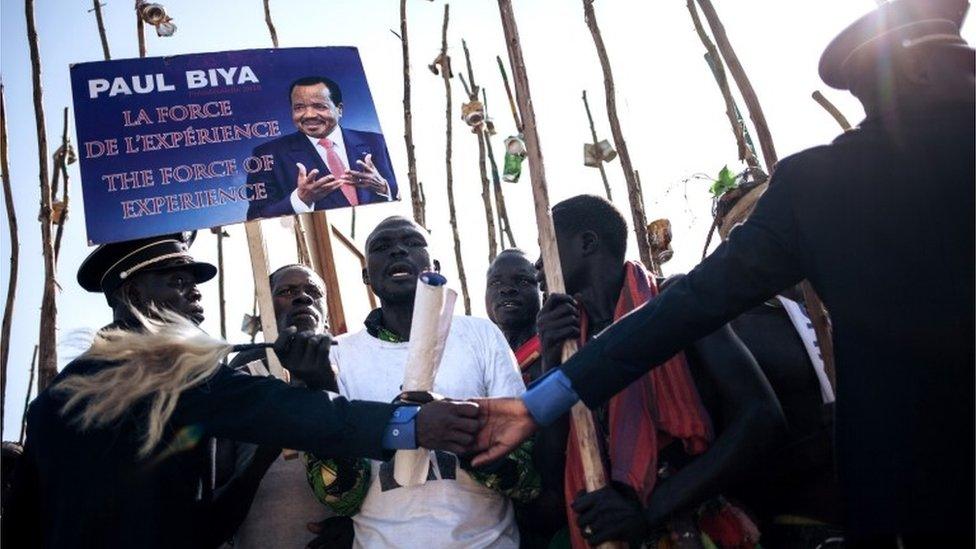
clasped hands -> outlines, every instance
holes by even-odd
[[[354,187],[367,189],[384,196],[389,196],[389,186],[387,182],[374,165],[371,154],[366,154],[363,160],[355,161],[362,168],[358,170],[347,169],[344,173],[338,175],[330,173],[318,178],[319,169],[314,168],[310,171],[301,163],[297,163],[298,174],[296,180],[296,188],[299,199],[309,206],[337,190],[343,185],[350,185]]]

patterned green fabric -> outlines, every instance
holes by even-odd
[[[351,516],[358,512],[366,496],[370,483],[370,460],[359,458],[342,458],[320,459],[311,454],[304,454],[308,481],[317,499],[341,516]]]
[[[378,335],[378,339],[385,342],[401,343],[409,341],[400,336],[394,332],[384,327],[379,327]]]
[[[534,439],[530,438],[507,456],[494,464],[468,471],[472,478],[484,486],[501,494],[513,500],[521,502],[529,502],[538,497],[541,490],[541,478],[533,463],[532,454]]]

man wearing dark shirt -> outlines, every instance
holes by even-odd
[[[782,160],[754,213],[709,258],[659,297],[588,344],[555,374],[520,398],[483,403],[479,463],[491,459],[566,410],[579,398],[595,407],[677,350],[801,279],[808,278],[824,301],[833,319],[837,377],[836,444],[850,546],[965,547],[973,543],[974,425],[974,149],[974,53],[958,34],[967,3],[898,0],[884,4],[840,34],[822,55],[820,74],[830,86],[851,90],[863,104],[868,118],[827,146],[814,148]]]

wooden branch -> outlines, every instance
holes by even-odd
[[[366,269],[366,259],[365,255],[353,241],[339,230],[335,225],[331,225],[332,234],[338,238],[340,243],[356,256],[362,269]],[[371,309],[375,309],[377,305],[375,296],[370,286],[364,285],[366,292],[368,301]]]
[[[593,145],[597,145],[598,141],[598,138],[588,102],[586,90],[583,90],[582,94],[582,98],[589,123]],[[604,165],[601,159],[597,166],[598,167],[608,200],[612,202],[612,194]]]
[[[8,285],[5,305],[0,332],[0,439],[2,439],[2,421],[5,410],[5,395],[13,308],[15,300],[19,266],[19,247],[18,226],[12,192],[9,170],[8,141],[6,118],[4,85],[0,82],[0,177],[2,181],[7,217],[10,240],[10,267]]]
[[[218,296],[219,314],[221,339],[226,340],[227,336],[226,310],[224,249],[223,240],[225,236],[223,227],[216,227],[217,253],[218,283]]]
[[[507,236],[509,243],[511,247],[517,247],[508,215],[500,177],[498,167],[494,157],[491,142],[491,136],[486,130],[485,135],[485,142],[487,155],[490,164],[495,201],[498,209],[498,213],[500,233],[499,234],[500,238]],[[488,106],[485,88],[482,88],[482,94],[485,107],[485,113],[486,121],[488,118]],[[502,242],[502,250],[506,246]]]
[[[715,9],[710,0],[697,0],[707,20],[720,52],[734,79],[747,107],[750,118],[753,122],[762,152],[767,172],[771,174],[775,165],[778,160],[774,145],[758,98],[731,44]]]
[[[57,374],[57,341],[56,324],[57,314],[55,269],[51,219],[52,203],[51,189],[48,174],[46,129],[43,107],[39,45],[34,16],[34,0],[25,0],[25,12],[30,53],[34,108],[38,148],[40,194],[40,205],[39,220],[41,225],[42,251],[44,266],[44,276],[39,335],[40,348],[39,352],[38,381],[39,391],[47,387]]]
[[[726,113],[738,147],[738,157],[740,161],[744,161],[751,167],[758,167],[758,162],[753,151],[747,143],[745,135],[745,129],[739,115],[718,51],[702,25],[694,0],[687,0],[686,4],[697,33],[706,50],[706,60],[719,88],[726,106]]]
[[[93,0],[93,10],[95,13],[96,20],[104,58],[106,60],[111,60],[111,56],[102,14],[101,9],[101,4],[99,0]]]
[[[267,25],[272,42],[274,48],[278,48],[279,44],[276,29],[273,22],[270,10],[270,0],[263,0],[263,5],[266,25]]]
[[[497,63],[500,71],[508,99],[511,111],[516,128],[519,134],[523,133],[523,124],[514,98],[505,67],[500,56],[496,56]]]
[[[332,235],[331,226],[328,220],[326,211],[322,210],[302,215],[303,219],[307,222],[309,227],[311,247],[312,267],[324,282],[326,290],[326,296],[327,313],[330,331],[335,335],[344,334],[347,330],[347,324],[344,313],[338,276],[335,265],[331,236]]]
[[[146,41],[144,25],[139,8],[143,0],[135,0],[135,8],[137,23],[138,53],[140,58],[145,58],[147,53],[146,48]]]
[[[26,419],[35,378],[36,366],[38,355],[38,345],[35,345],[33,351],[32,359],[29,373],[29,377],[22,415],[20,435],[18,440],[22,444],[24,443],[26,431]]]
[[[539,239],[548,287],[551,292],[564,293],[565,287],[550,209],[543,159],[528,83],[528,78],[519,40],[518,31],[510,0],[498,0],[499,8],[517,95],[524,125],[523,130],[527,147],[527,157],[530,171]],[[607,479],[600,453],[597,435],[592,415],[583,403],[577,403],[572,410],[572,420],[580,446],[586,489],[593,492],[607,485]],[[577,343],[571,340],[564,343],[563,354],[564,361],[577,351]],[[618,544],[604,544],[603,547],[622,546]]]
[[[831,102],[818,90],[812,93],[812,98],[826,110],[838,123],[845,132],[853,128],[847,119],[833,103]]]
[[[434,64],[438,66],[444,85],[446,97],[446,151],[445,155],[446,163],[446,174],[449,215],[453,238],[455,253],[466,316],[471,314],[470,298],[468,290],[462,255],[461,243],[458,228],[453,188],[452,145],[452,99],[450,81],[451,76],[450,63],[447,54],[447,32],[449,21],[449,4],[445,4],[442,31],[442,46],[439,55]]]
[[[245,228],[250,257],[256,296],[256,305],[260,315],[262,331],[266,342],[274,342],[278,336],[277,324],[274,310],[269,278],[269,270],[264,237],[260,221],[246,221]],[[270,373],[278,379],[286,379],[285,371],[273,350],[267,349],[266,354]]]
[[[60,254],[62,239],[69,212],[69,178],[67,169],[68,151],[70,144],[68,133],[68,107],[63,108],[63,127],[61,151],[60,156],[56,153],[54,161],[54,165],[55,173],[61,173],[63,182],[61,204],[61,211],[58,220],[53,247],[55,267],[57,267]],[[57,192],[52,184],[52,199],[54,199]]]
[[[352,238],[355,238],[356,226],[356,208],[352,206],[351,211],[351,231],[350,233]]]
[[[806,309],[816,334],[821,356],[824,362],[825,372],[832,388],[836,392],[835,363],[831,329],[824,304],[808,280],[804,280],[799,285],[803,295]]]
[[[491,186],[489,182],[486,165],[485,140],[485,126],[483,122],[475,130],[478,139],[479,161],[479,173],[482,186],[482,194],[489,248],[489,264],[493,261],[498,252],[495,228],[495,217],[491,199]],[[468,82],[465,86],[469,101],[478,101],[480,97],[480,88],[475,82],[469,50],[465,40],[462,39],[462,46],[465,58]],[[462,75],[461,81],[464,82]]]
[[[654,259],[651,253],[647,231],[647,223],[642,192],[634,174],[634,170],[626,143],[623,136],[617,112],[614,84],[609,60],[595,15],[593,7],[593,0],[583,0],[584,16],[594,41],[603,71],[606,100],[606,106],[615,147],[618,153],[628,189],[628,196],[631,208],[632,218],[639,252],[641,260],[648,269],[655,272],[657,271]]]
[[[400,0],[400,32],[403,66],[403,98],[404,120],[404,138],[406,146],[408,167],[408,176],[411,194],[411,202],[414,220],[420,225],[426,227],[426,217],[424,197],[419,186],[417,172],[415,150],[413,140],[409,51],[406,6],[407,0]]]

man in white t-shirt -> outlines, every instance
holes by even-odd
[[[363,462],[358,471],[330,460],[309,459],[309,480],[317,496],[338,513],[353,516],[356,547],[416,547],[421,548],[518,547],[519,538],[510,497],[522,499],[536,497],[540,484],[526,452],[489,471],[474,471],[454,454],[433,450],[427,483],[412,487],[402,487],[393,478],[394,460]],[[390,402],[401,393],[418,275],[436,268],[428,253],[425,231],[412,221],[401,217],[390,217],[379,224],[366,241],[367,266],[362,276],[379,298],[382,306],[368,315],[363,330],[340,338],[340,343],[331,350],[330,359],[339,372],[339,393],[350,398]],[[432,392],[455,399],[520,395],[525,389],[514,358],[502,333],[488,320],[455,315]],[[413,432],[408,424],[396,434],[412,444]],[[466,447],[472,440],[458,440],[459,447]],[[402,408],[407,416],[411,407]]]

